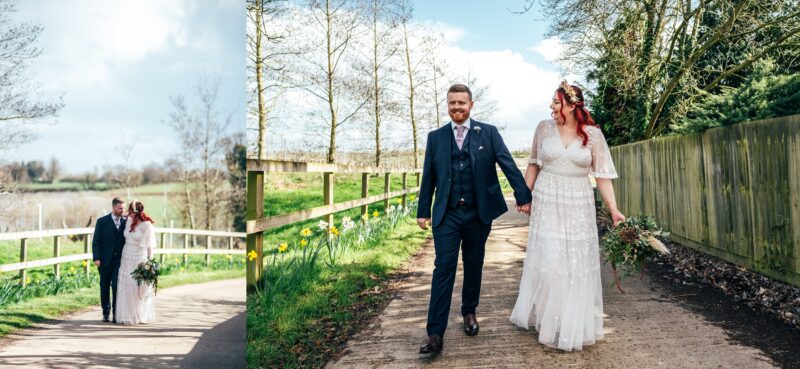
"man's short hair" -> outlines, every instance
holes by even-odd
[[[459,93],[466,92],[468,95],[470,101],[472,101],[473,100],[471,90],[466,85],[462,84],[454,84],[449,87],[447,94],[448,93]]]
[[[118,204],[123,204],[125,203],[124,200],[123,200],[118,197],[116,197],[112,199],[112,206],[116,206]]]

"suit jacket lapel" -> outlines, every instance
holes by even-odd
[[[451,161],[451,155],[453,147],[454,142],[454,138],[451,125],[447,123],[447,125],[443,127],[442,134],[444,142],[443,149],[443,155],[445,159],[444,164],[444,169],[447,174],[447,178],[450,178],[450,174],[452,164]]]
[[[113,234],[116,234],[118,231],[115,225],[114,219],[113,218],[113,214],[109,214],[108,216],[108,220],[109,226],[112,230]]]
[[[472,173],[473,179],[475,178],[476,163],[476,159],[479,145],[480,141],[479,136],[479,131],[473,129],[478,126],[478,122],[473,120],[472,121],[472,127],[471,132],[466,135],[469,137],[468,152],[470,156],[471,165],[470,165]]]

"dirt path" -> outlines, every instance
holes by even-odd
[[[527,237],[527,217],[512,210],[495,222],[487,245],[481,299],[477,314],[481,327],[479,336],[468,337],[463,334],[459,313],[461,270],[459,266],[448,329],[444,337],[445,347],[442,354],[430,360],[418,354],[418,348],[425,335],[425,324],[434,256],[432,243],[426,246],[419,260],[413,265],[412,276],[401,285],[399,295],[369,327],[349,341],[346,354],[337,361],[329,363],[328,368],[514,368],[518,367],[563,368],[770,368],[777,366],[758,349],[738,344],[722,329],[682,306],[676,296],[652,286],[647,279],[629,278],[625,283],[627,294],[623,295],[608,287],[610,268],[603,269],[605,324],[605,339],[581,351],[565,353],[539,345],[535,330],[527,331],[513,325],[508,319],[515,303]]]
[[[159,291],[156,304],[157,322],[145,325],[127,326],[102,322],[99,306],[53,322],[42,324],[9,336],[0,350],[0,367],[53,368],[245,368],[246,331],[245,318],[245,279],[236,279],[180,286]]]

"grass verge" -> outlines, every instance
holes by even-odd
[[[423,246],[427,232],[420,230],[412,219],[407,219],[385,241],[366,249],[352,250],[348,259],[344,260],[333,268],[319,267],[311,274],[297,280],[271,298],[252,293],[247,297],[247,327],[248,333],[247,366],[254,368],[282,367],[286,368],[321,367],[341,351],[345,342],[375,315],[379,314],[383,305],[391,296],[381,288],[404,263]]]

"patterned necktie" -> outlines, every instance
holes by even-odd
[[[468,128],[462,125],[457,125],[459,126],[456,126],[457,131],[456,136],[456,140],[459,150],[461,150],[465,137],[465,131]]]
[[[114,219],[116,229],[119,230],[120,224],[120,218],[116,217],[112,218]]]

